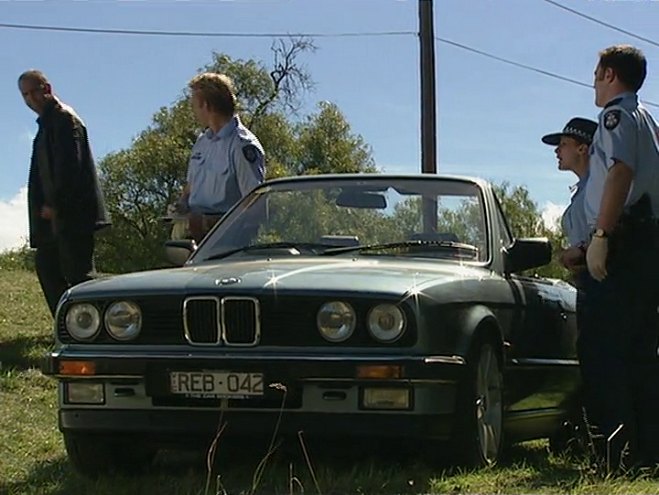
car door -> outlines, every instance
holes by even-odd
[[[505,275],[507,282],[515,300],[515,304],[506,338],[506,383],[508,410],[512,413],[556,413],[573,394],[578,384],[578,370],[576,358],[576,290],[564,282],[549,280],[523,274],[514,273]],[[502,247],[511,245],[513,238],[499,203],[495,198],[495,216]]]

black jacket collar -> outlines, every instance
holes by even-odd
[[[59,103],[56,98],[53,98],[47,102],[44,108],[43,112],[37,119],[37,123],[41,125],[50,118],[55,108],[59,106]]]

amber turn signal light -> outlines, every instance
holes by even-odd
[[[403,367],[398,365],[359,365],[356,370],[357,378],[372,379],[389,379],[402,378],[403,374]]]
[[[59,374],[63,375],[67,375],[86,376],[95,375],[96,370],[94,362],[82,361],[61,361],[59,364]]]

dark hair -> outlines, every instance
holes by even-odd
[[[647,64],[646,59],[641,50],[630,45],[614,45],[599,52],[599,62],[598,67],[604,69],[611,68],[619,80],[630,89],[636,92],[640,89],[645,79],[647,72]]]
[[[591,142],[584,138],[582,138],[578,136],[572,135],[568,135],[570,136],[564,136],[572,139],[579,145],[585,145],[590,146]]]
[[[232,81],[227,75],[207,72],[195,76],[189,83],[189,88],[198,91],[201,97],[214,111],[229,117],[233,116],[236,110],[237,101]]]
[[[38,83],[41,87],[45,86],[49,84],[49,82],[44,73],[40,71],[35,69],[31,69],[24,72],[19,76],[18,81],[19,83],[24,80],[32,81]]]

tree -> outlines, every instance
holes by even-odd
[[[532,271],[539,276],[569,280],[571,275],[558,261],[558,256],[566,241],[561,229],[549,229],[544,223],[537,205],[530,197],[529,191],[523,186],[511,187],[509,183],[504,182],[493,187],[508,221],[513,236],[518,238],[529,237],[546,237],[551,241],[553,249],[552,262],[548,265]]]
[[[296,173],[301,174],[377,172],[372,155],[372,151],[361,136],[353,134],[349,124],[336,105],[328,102],[322,102],[318,104],[319,110],[318,114],[308,117],[306,122],[298,126],[299,144],[299,152]]]
[[[321,102],[317,112],[302,119],[297,118],[303,95],[313,87],[313,81],[298,58],[304,53],[315,51],[312,41],[302,38],[275,42],[272,47],[273,61],[269,69],[261,61],[233,59],[226,54],[214,53],[212,62],[201,70],[224,73],[233,79],[237,92],[239,112],[244,123],[258,136],[266,151],[268,178],[307,173],[332,172],[375,172],[371,150],[360,135],[355,135],[337,105]],[[151,125],[139,134],[130,147],[107,155],[99,164],[104,191],[114,226],[100,236],[97,249],[98,266],[101,271],[121,272],[158,267],[163,265],[163,244],[169,232],[160,219],[165,214],[167,206],[177,199],[184,184],[190,151],[200,131],[190,108],[189,95],[186,89],[173,105],[161,108],[153,117]]]

